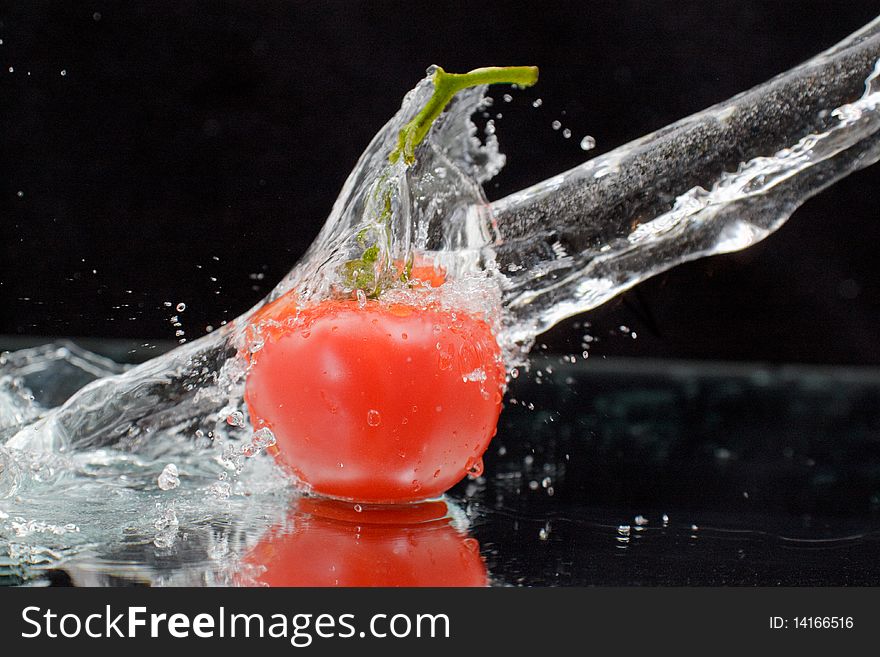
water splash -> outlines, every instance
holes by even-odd
[[[850,173],[880,159],[880,67],[880,22],[879,18],[824,53],[762,85],[493,204],[502,239],[493,249],[503,293],[506,337],[529,348],[535,336],[565,318],[596,307],[648,277],[692,259],[746,248],[778,229],[803,201]]]
[[[688,259],[747,247],[779,227],[803,200],[850,172],[880,158],[879,22],[875,22],[832,50],[765,85],[490,206],[481,187],[505,164],[493,130],[481,140],[469,117],[484,105],[483,88],[463,91],[432,130],[412,166],[386,161],[400,130],[432,93],[428,77],[406,96],[401,109],[370,143],[343,187],[326,224],[305,256],[266,298],[269,302],[291,291],[304,303],[340,292],[340,267],[362,251],[364,234],[377,246],[376,279],[417,254],[445,270],[451,283],[418,295],[434,294],[438,303],[483,316],[494,328],[511,367],[521,362],[536,335],[564,317],[590,309],[647,277]],[[99,552],[109,560],[132,551],[125,537],[137,536],[137,559],[145,559],[143,550],[180,548],[179,536],[198,537],[197,561],[230,547],[277,521],[272,511],[289,491],[269,458],[257,458],[273,439],[250,431],[239,408],[248,364],[242,354],[260,346],[259,330],[249,321],[262,303],[220,329],[134,368],[125,368],[65,344],[2,356],[0,373],[0,538],[23,560],[63,560],[72,553]],[[394,288],[386,294],[391,301],[408,300],[411,290]],[[378,201],[391,198],[390,220],[381,222]],[[786,94],[804,102],[795,110],[785,103]],[[173,461],[176,477],[163,469]],[[776,111],[757,112],[769,102]]]
[[[434,290],[389,289],[384,298],[402,303],[416,293],[420,305],[432,300],[486,319],[500,331],[500,294],[488,273],[492,267],[481,247],[496,239],[489,205],[480,186],[498,172],[505,162],[492,135],[481,141],[470,117],[485,104],[485,86],[462,91],[435,124],[414,165],[389,164],[388,158],[401,128],[419,111],[433,91],[430,74],[405,97],[401,108],[370,143],[344,185],[326,223],[308,252],[263,302],[224,327],[163,356],[126,371],[112,371],[85,386],[62,405],[29,424],[22,422],[6,444],[8,448],[48,451],[97,448],[110,445],[141,452],[155,449],[155,433],[176,434],[215,424],[221,409],[240,406],[247,363],[239,354],[261,343],[260,329],[248,320],[263,304],[294,291],[300,305],[340,292],[340,268],[363,252],[364,234],[377,245],[376,280],[417,253],[444,270],[453,283]],[[384,201],[387,192],[393,206],[389,221],[385,221],[377,204]],[[240,415],[226,413],[238,425]]]

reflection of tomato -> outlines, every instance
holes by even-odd
[[[486,586],[488,582],[485,565],[480,556],[476,540],[462,536],[450,523],[443,502],[396,506],[356,511],[352,507],[326,500],[301,499],[295,502],[288,519],[289,533],[271,532],[244,558],[247,565],[256,566],[256,583],[272,586],[347,586],[351,587],[384,586],[402,587],[417,586]]]
[[[316,492],[330,497],[376,503],[420,500],[438,496],[470,472],[481,469],[480,459],[494,433],[501,406],[505,374],[499,347],[487,323],[470,315],[440,307],[394,304],[381,301],[329,300],[300,308],[283,297],[258,314],[263,347],[252,355],[245,396],[254,425],[269,425],[277,439],[276,457]]]

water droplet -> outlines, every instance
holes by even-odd
[[[555,130],[559,130],[561,127],[561,122],[557,120],[554,120],[551,124],[552,129]]]
[[[478,458],[469,464],[467,468],[467,472],[468,476],[472,478],[476,478],[482,475],[484,471],[484,464],[482,458]]]
[[[182,302],[177,304],[176,309],[178,312],[182,312],[186,310],[186,304]]]
[[[96,22],[100,21],[103,15],[99,12],[94,12],[92,16],[93,20]]]
[[[508,103],[512,101],[513,97],[509,94],[504,94],[502,97],[504,101]]]
[[[243,413],[240,411],[234,411],[228,415],[226,419],[227,424],[231,426],[240,427],[240,428],[245,426]]]
[[[416,493],[420,491],[422,487],[421,483],[417,480],[412,480],[413,491],[416,492]]]
[[[596,141],[594,137],[588,135],[584,136],[580,142],[580,148],[584,151],[588,151],[596,147]]]
[[[62,69],[60,72],[60,74],[62,77],[67,75],[67,73],[66,69]]]
[[[480,366],[480,360],[479,355],[475,346],[469,343],[463,343],[459,349],[459,371],[462,376],[466,377],[472,372]]]
[[[641,515],[637,515],[634,519],[633,523],[637,526],[644,526],[648,524],[648,519]]]
[[[355,504],[353,508],[355,512],[359,512],[358,513],[362,512],[363,508],[362,505],[358,504]]]
[[[562,132],[563,136],[565,139],[569,139],[571,136],[571,130],[567,128],[565,128]]]
[[[273,446],[277,444],[277,439],[273,432],[267,427],[262,428],[253,433],[252,441],[253,445],[259,449],[264,449]]]
[[[370,409],[367,414],[367,421],[368,425],[374,427],[378,426],[381,422],[381,416],[378,410]]]
[[[400,334],[402,335],[401,336],[402,340],[407,340],[408,338],[408,334],[404,332]]]
[[[226,481],[218,481],[211,485],[211,486],[208,490],[208,495],[221,500],[228,499],[231,494],[231,485]]]
[[[359,308],[365,308],[367,300],[365,292],[361,289],[358,289],[356,292],[357,301]]]
[[[22,190],[18,190],[16,194],[18,198],[22,198],[24,196],[24,192]]]
[[[538,535],[540,540],[544,541],[548,540],[550,533],[549,529],[545,527],[546,528],[541,528]]]
[[[532,105],[535,109],[536,108],[540,107],[543,103],[542,99],[541,98],[537,98],[537,99],[533,101]]]
[[[175,464],[169,463],[163,469],[157,480],[158,485],[161,490],[171,490],[176,488],[179,486],[180,482],[178,469]]]
[[[481,368],[477,368],[472,371],[462,376],[463,382],[484,382],[487,378],[486,372]],[[485,390],[481,390],[481,396],[485,399],[489,399],[488,391]]]
[[[438,354],[438,366],[440,370],[445,371],[449,370],[452,368],[454,357],[451,351],[452,347],[448,344],[447,349],[441,349]]]
[[[176,541],[176,532],[163,533],[155,537],[153,541],[154,546],[161,549],[166,549],[172,547]]]
[[[732,456],[732,452],[728,449],[721,447],[717,447],[714,451],[715,458],[721,461],[726,461],[730,460]]]

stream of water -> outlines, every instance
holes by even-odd
[[[790,119],[790,129],[747,156],[717,170],[707,165],[713,154],[733,148],[723,140],[694,147],[690,129],[708,122],[722,128],[748,112],[754,99],[747,93],[492,205],[481,188],[505,164],[493,131],[481,137],[469,118],[485,104],[485,87],[460,93],[420,148],[415,165],[387,162],[400,129],[424,104],[433,89],[429,75],[406,96],[399,112],[377,133],[345,183],[325,225],[306,255],[266,298],[267,302],[293,290],[304,303],[333,294],[340,267],[358,253],[365,235],[380,248],[376,267],[388,269],[415,254],[445,269],[450,283],[437,289],[438,303],[486,318],[494,328],[511,368],[523,362],[536,335],[566,317],[591,309],[647,277],[688,259],[745,248],[778,228],[804,199],[853,170],[880,158],[880,64],[875,61],[861,75],[858,93]],[[76,558],[147,569],[151,583],[240,583],[248,566],[240,559],[270,527],[283,526],[293,492],[254,436],[241,401],[246,365],[239,352],[259,349],[260,337],[247,327],[258,306],[219,330],[136,367],[124,367],[65,343],[2,355],[0,362],[0,542],[9,556],[0,558],[0,571],[10,573]],[[665,140],[690,147],[677,155],[685,190],[645,185],[647,170],[664,166],[656,145]],[[576,218],[565,202],[581,193],[595,200],[614,193],[614,221],[582,210]],[[846,50],[839,47],[769,83],[779,86]],[[857,45],[878,36],[876,22],[848,40]],[[391,197],[391,221],[379,221],[378,202]],[[161,555],[174,553],[175,567],[163,569]],[[391,290],[387,298],[398,301],[407,290]]]

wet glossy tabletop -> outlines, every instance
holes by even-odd
[[[598,358],[572,364],[553,356],[541,356],[512,383],[497,434],[487,454],[483,476],[460,483],[448,496],[452,520],[424,524],[409,518],[369,521],[333,516],[294,501],[288,525],[275,529],[244,557],[245,566],[287,551],[307,569],[301,555],[320,552],[344,565],[366,542],[399,560],[387,563],[392,583],[420,583],[399,573],[426,572],[419,559],[448,559],[452,567],[463,559],[470,565],[461,582],[519,586],[618,585],[856,585],[880,583],[877,549],[880,538],[880,372],[870,369],[762,366]],[[154,544],[136,541],[95,563],[64,562],[43,570],[7,572],[0,581],[61,584],[130,583],[193,583],[175,576],[189,567],[192,554],[206,551],[200,533],[169,551],[156,550]],[[145,580],[142,566],[154,575]]]

